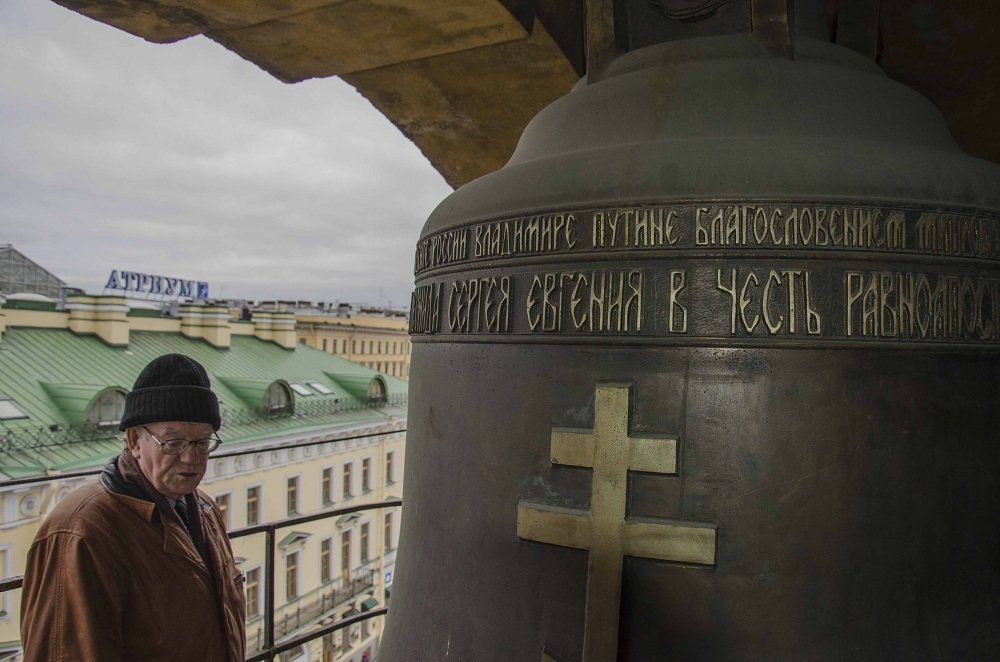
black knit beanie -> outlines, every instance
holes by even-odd
[[[179,354],[168,354],[159,357],[150,362],[139,375],[132,390],[126,397],[124,413],[120,422],[120,430],[149,423],[171,421],[208,423],[217,431],[221,425],[221,420],[218,399],[210,389],[210,380],[203,366],[189,357]]]

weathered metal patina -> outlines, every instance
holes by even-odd
[[[1000,168],[960,153],[935,108],[858,53],[793,32],[785,16],[759,35],[733,34],[655,44],[623,54],[532,120],[508,166],[459,189],[430,216],[417,248],[405,512],[393,598],[380,660],[431,660],[888,659],[985,659],[1000,647],[1000,526],[1000,443],[994,410],[1000,394]],[[756,6],[751,17],[763,16],[772,2]]]

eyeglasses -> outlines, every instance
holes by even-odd
[[[181,455],[187,450],[189,446],[193,445],[198,453],[203,454],[208,454],[217,449],[222,442],[216,433],[213,432],[211,437],[195,440],[179,439],[169,439],[161,441],[149,428],[144,425],[142,427],[159,446],[164,454],[171,455]]]

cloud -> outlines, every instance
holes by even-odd
[[[286,85],[208,39],[197,37],[169,45],[154,45],[48,2],[4,0],[0,10],[0,137],[0,243],[8,242],[71,284],[98,292],[113,268],[210,281],[215,296],[369,302],[407,303],[412,283],[413,248],[426,216],[451,190],[416,148],[355,90],[336,78]]]

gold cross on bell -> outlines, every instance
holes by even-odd
[[[593,468],[591,510],[563,508],[522,501],[518,503],[517,534],[519,538],[560,546],[589,550],[583,657],[583,662],[606,662],[617,658],[623,558],[627,556],[695,564],[714,565],[716,556],[716,524],[646,518],[636,520],[626,516],[628,471],[677,475],[677,439],[654,435],[642,437],[629,437],[630,398],[631,384],[605,383],[596,386],[594,430],[553,428],[551,432],[551,463]]]

